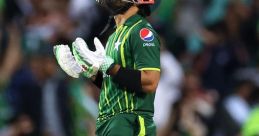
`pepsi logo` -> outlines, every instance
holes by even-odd
[[[154,40],[154,36],[153,32],[146,28],[144,28],[140,30],[140,38],[145,41],[148,42],[150,42]]]

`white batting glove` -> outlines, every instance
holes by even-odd
[[[105,75],[107,71],[114,62],[114,60],[110,57],[105,55],[105,50],[102,44],[98,38],[96,38],[95,37],[94,42],[96,49],[96,51],[90,51],[85,41],[81,38],[77,38],[73,44],[73,52],[77,61],[82,65],[85,65],[91,68],[97,73],[98,70],[102,71]]]
[[[84,72],[84,69],[78,64],[80,63],[77,63],[73,55],[72,54],[68,45],[58,45],[54,46],[53,50],[56,57],[58,63],[63,70],[70,76],[75,78],[79,78],[80,73]]]

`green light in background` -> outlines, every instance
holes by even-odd
[[[245,123],[242,134],[244,136],[257,136],[259,133],[259,122],[258,124],[259,120],[259,107],[257,107],[251,114],[251,115],[246,123]]]
[[[5,6],[5,0],[0,0],[0,11],[2,11]]]

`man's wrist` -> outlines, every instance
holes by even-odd
[[[112,75],[116,75],[120,68],[120,65],[113,63],[107,71],[106,73],[109,75],[114,76]]]

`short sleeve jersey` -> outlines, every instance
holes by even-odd
[[[115,63],[120,65],[125,68],[133,69],[138,70],[149,70],[160,71],[160,44],[159,39],[157,34],[147,20],[140,15],[136,14],[128,19],[122,26],[118,27],[114,33],[109,37],[106,47],[106,55],[111,56],[115,61]],[[124,88],[120,88],[117,83],[113,82],[112,77],[105,75],[102,86],[101,91],[99,102],[99,120],[104,120],[110,117],[119,113],[128,113],[145,114],[153,116],[154,108],[153,104],[154,102],[155,93],[146,94],[144,93],[140,95],[134,93],[130,93]]]

